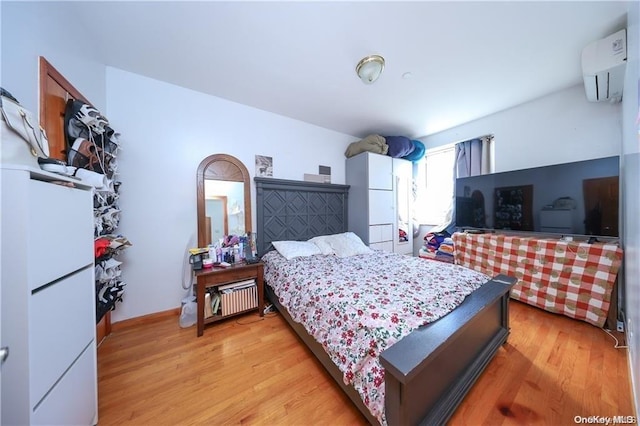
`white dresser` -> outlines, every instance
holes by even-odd
[[[388,156],[367,152],[346,159],[346,182],[350,187],[348,200],[349,204],[348,225],[349,230],[357,234],[369,247],[406,254],[413,254],[413,241],[410,217],[411,213],[411,193],[412,163],[406,160],[393,158]],[[400,241],[399,230],[406,226],[407,240]]]
[[[1,212],[1,347],[9,347],[9,355],[3,365],[0,378],[2,413],[1,424],[11,425],[44,424],[88,425],[97,423],[97,372],[96,368],[93,197],[92,189],[79,183],[73,188],[52,183],[56,181],[71,182],[76,181],[37,169],[3,165],[0,178],[2,207]]]

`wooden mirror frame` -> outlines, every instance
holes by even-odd
[[[244,200],[245,232],[249,233],[252,229],[251,199],[250,176],[246,166],[239,160],[231,155],[223,154],[215,154],[207,157],[199,164],[197,171],[197,210],[198,232],[198,247],[206,247],[211,237],[207,238],[207,232],[205,208],[205,180],[218,180],[244,183]]]

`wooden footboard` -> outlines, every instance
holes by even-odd
[[[509,290],[516,280],[503,275],[499,275],[468,296],[460,306],[444,317],[413,332],[383,352],[380,357],[382,365],[385,369],[385,408],[387,423],[391,425],[443,424],[448,420],[476,380],[502,344],[506,342],[509,331],[508,314]],[[280,303],[271,288],[267,286],[267,296],[293,329],[319,360],[372,425],[378,423],[366,407],[353,387],[344,384],[342,374],[316,340],[309,335],[301,324],[294,321]]]
[[[439,320],[413,332],[383,352],[380,357],[381,363],[385,370],[385,406],[387,422],[391,425],[443,424],[448,420],[476,380],[502,344],[506,342],[509,331],[508,314],[509,290],[516,280],[503,275],[499,275],[468,296],[458,308]]]

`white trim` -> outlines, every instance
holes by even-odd
[[[452,149],[455,149],[455,144],[457,143],[449,143],[451,144],[441,145],[433,148],[427,149],[426,149],[425,153],[425,157],[428,155],[434,155],[439,153],[445,151]]]

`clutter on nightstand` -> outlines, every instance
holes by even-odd
[[[233,265],[242,263],[253,264],[259,262],[256,251],[255,238],[251,233],[242,236],[230,235],[225,236],[215,243],[203,248],[193,248],[189,249],[189,261],[194,271],[216,267],[229,267]]]

